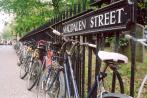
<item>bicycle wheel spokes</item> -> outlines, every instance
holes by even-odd
[[[21,64],[20,69],[20,78],[23,79],[24,79],[27,74],[26,70],[25,69],[26,65],[25,64]]]
[[[27,58],[25,59],[23,64],[21,64],[20,69],[20,78],[23,79],[27,76],[28,70],[28,64],[30,63],[29,58]]]
[[[39,80],[40,68],[41,66],[39,62],[37,61],[38,62],[34,62],[31,67],[29,71],[30,71],[28,75],[27,85],[27,89],[30,90],[34,87],[37,82],[38,78]]]
[[[45,86],[45,81],[40,81],[39,83],[37,95],[37,98],[45,98],[45,88],[44,90]]]
[[[57,74],[54,69],[50,69],[50,71],[48,75],[48,78],[47,78],[45,90],[46,90],[46,98],[58,98],[56,97],[57,95],[57,94],[59,87],[59,81],[57,79]]]
[[[62,71],[58,72],[57,73],[55,72],[56,73],[53,72],[50,73],[47,81],[46,90],[46,98],[65,98],[65,84],[64,75]],[[52,74],[54,73],[54,75]]]
[[[58,98],[57,95],[58,97],[59,87],[55,87],[56,83],[55,83],[51,86],[53,87],[49,90],[51,91],[45,91],[45,98]]]
[[[45,98],[45,90],[47,79],[47,75],[48,73],[46,69],[42,74],[42,75],[39,81],[38,89],[37,92],[38,90],[37,94],[37,98]]]

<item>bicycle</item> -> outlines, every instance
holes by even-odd
[[[42,82],[40,82],[42,75],[42,71],[43,73],[46,68],[47,68],[48,64],[47,66],[48,63],[47,63],[49,60],[47,56],[48,51],[47,49],[49,42],[43,41],[45,40],[40,40],[39,42],[38,40],[37,46],[33,53],[31,57],[31,61],[29,65],[28,72],[29,73],[28,76],[27,85],[27,89],[30,90],[37,84],[37,86]]]
[[[39,42],[37,43],[36,43],[34,51],[31,56],[31,58],[28,68],[28,72],[27,85],[27,89],[30,90],[33,88],[39,79],[42,69],[43,65],[42,67],[42,62],[41,61],[43,57],[44,53],[44,45],[41,45],[44,43]]]
[[[17,57],[18,55],[17,65],[20,66],[21,65],[23,60],[23,56],[25,52],[23,52],[25,49],[25,45],[22,45],[25,43],[18,43],[17,41],[17,43],[14,47],[16,51]]]
[[[91,89],[88,94],[87,98],[90,98],[92,95],[94,91],[99,91],[97,98],[133,98],[124,94],[119,94],[108,92],[102,88],[104,87],[102,86],[103,82],[102,80],[106,77],[106,70],[108,67],[115,73],[120,85],[120,89],[121,93],[124,93],[124,87],[122,79],[117,69],[118,64],[123,63],[127,63],[128,59],[127,57],[121,54],[117,53],[108,52],[102,51],[100,51],[94,55],[99,56],[102,61],[105,62],[106,66],[103,71],[99,71],[97,75],[94,83]],[[96,45],[87,43],[82,43],[78,41],[73,40],[69,40],[65,38],[64,37],[62,34],[55,30],[56,29],[51,28],[56,35],[62,36],[65,42],[63,44],[61,48],[60,54],[62,55],[63,61],[62,65],[59,65],[64,68],[61,71],[60,69],[58,73],[54,79],[55,80],[59,78],[56,78],[60,76],[60,71],[65,74],[64,75],[65,81],[66,82],[60,84],[64,84],[65,83],[65,91],[63,96],[59,97],[60,98],[76,98],[80,98],[77,86],[74,75],[72,67],[71,56],[75,49],[74,48],[79,45],[82,46],[86,46],[94,48],[96,48]],[[68,52],[66,47],[68,46],[66,45],[71,45],[71,47]],[[73,90],[73,94],[71,94],[71,87]],[[50,87],[52,87],[53,81],[50,85]],[[72,88],[71,86],[72,83]],[[95,89],[98,88],[97,90]]]
[[[128,39],[130,39],[134,40],[134,41],[139,43],[142,44],[142,45],[147,47],[147,35],[145,38],[139,39],[136,38],[130,35],[126,35],[124,36]],[[141,85],[139,89],[137,98],[142,98],[143,90],[143,88],[145,88],[147,84],[147,74],[146,74],[142,82],[141,81]],[[145,94],[146,97],[145,98],[147,97],[147,93],[146,91]]]
[[[27,76],[28,72],[28,65],[30,64],[31,60],[31,54],[33,53],[34,47],[34,43],[32,42],[26,42],[26,48],[22,51],[25,52],[25,56],[24,54],[23,59],[21,62],[22,62],[20,65],[20,78],[23,79]]]
[[[58,58],[57,54],[58,54],[56,49],[54,49],[56,46],[52,44],[50,44],[47,50],[47,55],[44,57],[47,58],[43,60],[46,60],[44,61],[49,63],[43,63],[45,64],[42,66],[46,66],[42,73],[42,74],[39,81],[38,86],[37,98],[51,98],[58,97],[58,93],[59,93],[61,89],[62,91],[61,87],[59,91],[58,87],[60,84],[58,83],[62,83],[60,81],[64,82],[63,81],[65,80],[61,77],[64,77],[62,72],[58,70],[60,70],[63,68],[59,68],[59,64],[57,62],[57,58]],[[55,78],[55,77],[58,73],[59,71],[61,76]],[[51,47],[54,47],[52,50]],[[53,85],[51,88],[50,85]]]

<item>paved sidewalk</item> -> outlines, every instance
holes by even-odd
[[[17,57],[13,48],[11,47],[13,46],[6,46],[0,45],[0,98],[37,98],[36,92],[35,89],[31,91],[31,92],[26,89],[26,82],[25,80],[21,80],[19,77],[19,67],[17,65]]]

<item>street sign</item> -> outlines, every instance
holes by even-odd
[[[74,18],[71,20],[64,23],[63,24],[63,34],[66,36],[80,35],[83,34],[95,33],[111,31],[126,30],[128,27],[128,25],[131,21],[134,16],[132,13],[132,7],[133,3],[129,2],[126,0],[120,0],[120,1],[113,3],[107,6],[96,10],[85,14],[78,17]]]

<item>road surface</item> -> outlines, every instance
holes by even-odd
[[[0,98],[37,98],[36,91],[35,89],[31,91],[31,92],[26,89],[26,80],[21,80],[19,77],[19,67],[17,65],[17,57],[14,50],[12,46],[6,46],[0,45]]]

